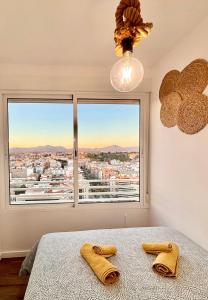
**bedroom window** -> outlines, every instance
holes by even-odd
[[[8,155],[9,198],[10,204],[43,204],[71,203],[75,206],[92,203],[122,203],[127,202],[144,203],[145,187],[145,141],[147,129],[144,125],[144,104],[141,100],[82,98],[74,96],[66,100],[62,99],[10,98],[6,99],[7,115],[6,125],[8,137],[7,149]]]
[[[140,194],[139,190],[139,177],[140,179],[139,161],[140,157],[139,152],[139,109],[140,111],[139,101],[132,101],[131,103],[124,101],[110,101],[107,103],[98,100],[95,102],[88,100],[88,104],[84,101],[78,102],[78,151],[79,155],[78,159],[79,173],[79,203],[100,202],[122,202],[139,201]]]
[[[9,99],[8,104],[9,143],[9,156],[10,204],[52,203],[67,202],[73,202],[73,108],[72,103],[41,102],[18,102]]]

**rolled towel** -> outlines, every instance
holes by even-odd
[[[112,264],[104,257],[95,253],[91,244],[87,243],[81,247],[80,252],[84,259],[85,259],[101,282],[106,285],[112,284],[118,281],[120,274],[117,268],[117,267]]]
[[[177,271],[179,255],[179,248],[176,243],[171,243],[172,247],[172,251],[167,253],[163,252],[160,253],[157,257],[153,264],[153,270],[159,274],[166,277],[176,277],[177,275]]]
[[[153,254],[157,254],[163,252],[168,252],[172,251],[172,244],[169,242],[163,242],[161,243],[142,243],[142,246],[145,252]]]
[[[102,245],[98,244],[100,245],[94,245],[93,248],[94,252],[97,254],[101,255],[105,257],[109,257],[116,254],[117,250],[117,248],[113,245]]]

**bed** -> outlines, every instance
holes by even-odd
[[[182,234],[166,227],[149,227],[147,228],[134,228],[95,230],[75,232],[52,233],[44,235],[40,241],[24,300],[112,300],[138,300],[175,300],[208,300],[208,253],[203,249]],[[84,242],[96,243],[115,244],[119,250],[116,256],[110,258],[110,261],[118,267],[121,273],[120,281],[114,285],[108,286],[104,286],[97,278],[80,254],[80,248]],[[165,241],[168,240],[173,241],[180,244],[181,254],[177,279],[165,278],[153,272],[150,266],[156,257],[152,255],[144,253],[141,247],[141,241]]]

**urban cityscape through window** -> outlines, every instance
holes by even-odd
[[[73,141],[74,139],[73,102],[41,102],[35,103],[10,101],[8,105],[9,151],[10,203],[17,204],[74,202],[74,189],[78,187],[78,203],[139,201],[140,192],[140,163],[139,140],[140,122],[139,118],[140,112],[139,101],[133,104],[113,103],[102,104],[92,103],[86,104],[78,103],[77,117],[78,131],[78,159],[77,172],[74,173]],[[74,174],[77,174],[78,186],[74,184]]]

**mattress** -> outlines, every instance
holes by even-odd
[[[41,238],[26,292],[24,300],[112,300],[141,300],[175,300],[208,300],[208,253],[199,246],[179,232],[165,227],[149,227],[147,228],[134,228],[95,230],[75,232],[53,233],[45,235]],[[114,285],[108,286],[104,286],[97,278],[80,254],[80,248],[84,242],[95,243],[115,244],[119,252],[108,260],[117,266],[121,274],[119,282]],[[153,241],[158,242],[167,240],[174,241],[180,245],[181,253],[179,264],[178,276],[176,279],[170,278],[165,278],[153,272],[151,266],[155,258],[154,255],[146,254],[141,248],[142,241]]]

